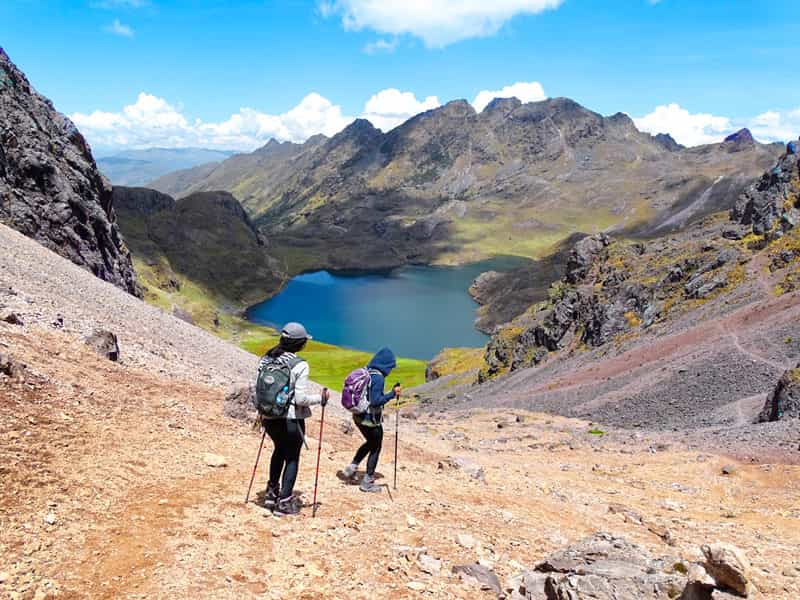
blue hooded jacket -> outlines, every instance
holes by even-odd
[[[364,416],[363,420],[378,425],[382,422],[382,407],[396,397],[394,391],[384,392],[385,379],[397,365],[394,353],[389,348],[384,347],[376,353],[367,366],[367,368],[376,372],[371,373],[371,377],[369,393],[370,403],[370,408]]]

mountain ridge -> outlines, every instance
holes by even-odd
[[[571,234],[647,223],[651,218],[662,221],[697,200],[709,186],[718,185],[731,191],[734,198],[778,156],[778,146],[755,144],[716,144],[685,149],[668,136],[653,136],[639,131],[630,117],[622,112],[605,117],[565,97],[524,104],[512,98],[493,100],[479,113],[463,99],[418,114],[385,134],[363,119],[357,119],[331,138],[318,137],[304,144],[269,143],[252,154],[232,157],[209,172],[184,172],[152,182],[153,187],[179,196],[196,191],[225,190],[234,193],[293,273],[309,268],[379,267],[416,262],[469,262],[500,253],[539,257]],[[343,247],[370,245],[370,257],[365,259]]]

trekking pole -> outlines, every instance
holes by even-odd
[[[259,462],[265,439],[267,431],[265,427],[262,437],[253,471],[246,495],[245,504],[249,503],[249,498]]]
[[[396,397],[396,425],[395,438],[394,461],[394,475],[393,488],[397,491],[397,477],[398,455],[399,424],[399,407],[400,393],[396,391],[395,399]]]
[[[312,518],[316,517],[317,507],[317,497],[318,481],[320,461],[321,453],[323,430],[324,425],[325,405],[323,404],[321,412],[320,430],[319,435],[318,452],[317,457],[315,478],[313,502],[312,514]],[[327,388],[323,388],[323,395],[327,395]]]

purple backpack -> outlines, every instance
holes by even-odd
[[[341,396],[341,403],[344,408],[354,414],[362,414],[367,412],[370,404],[368,395],[371,378],[371,374],[367,368],[359,368],[349,374],[345,380]]]

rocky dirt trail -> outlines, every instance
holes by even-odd
[[[699,544],[721,539],[741,547],[753,563],[753,582],[769,598],[795,598],[800,591],[800,506],[799,467],[783,465],[729,465],[729,459],[673,448],[655,451],[647,437],[593,436],[586,422],[523,412],[407,415],[402,422],[399,490],[368,496],[335,477],[360,441],[357,433],[347,431],[342,413],[329,409],[322,455],[319,514],[314,520],[308,507],[299,518],[277,519],[256,503],[242,503],[260,435],[248,425],[222,417],[223,388],[182,382],[102,359],[64,332],[2,325],[0,339],[26,367],[26,384],[3,379],[0,434],[2,486],[0,490],[0,590],[10,598],[159,598],[494,597],[452,574],[451,567],[480,561],[497,573],[501,583],[554,551],[597,531],[608,531],[641,545],[655,555],[699,559]],[[310,503],[319,413],[309,424],[310,452],[304,452],[298,487]],[[391,481],[391,435],[379,470]],[[211,467],[208,452],[225,458],[226,467]],[[259,470],[258,489],[264,488],[266,462]]]

